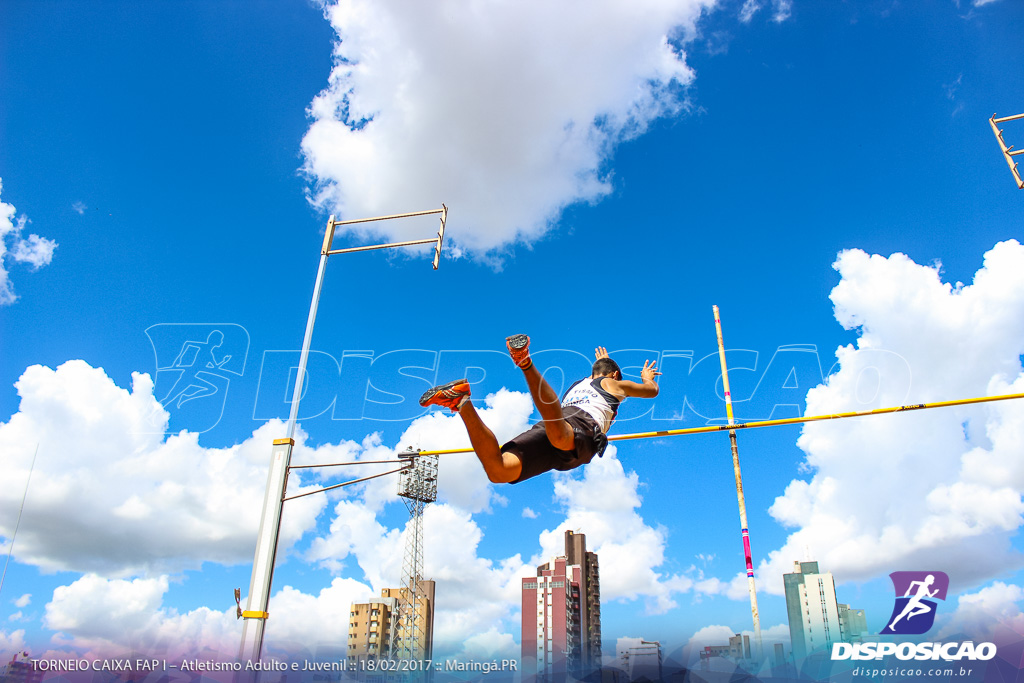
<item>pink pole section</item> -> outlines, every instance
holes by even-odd
[[[730,429],[729,433],[739,509],[742,539],[744,548],[746,568],[757,654],[759,659],[763,653],[760,626],[749,534],[738,452],[736,430]],[[734,419],[731,396],[719,310],[717,306],[713,306],[726,407],[728,426],[734,425]]]

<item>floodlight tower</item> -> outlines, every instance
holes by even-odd
[[[400,459],[413,459],[416,465],[402,471],[400,475],[398,495],[403,498],[410,515],[403,567],[403,591],[400,591],[398,636],[393,647],[393,656],[402,659],[416,659],[425,656],[426,652],[417,654],[416,649],[422,634],[417,619],[419,584],[422,579],[424,546],[422,517],[425,505],[436,500],[437,489],[438,455],[420,456],[418,451],[410,449],[398,455]]]

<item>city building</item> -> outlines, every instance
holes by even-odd
[[[632,638],[626,637],[618,639],[616,647],[617,664],[624,674],[624,680],[629,682],[645,680],[654,681],[659,681],[663,679],[661,646],[659,641],[646,641],[640,638]]]
[[[398,600],[392,596],[380,599],[373,599],[365,603],[352,603],[350,610],[347,655],[350,669],[357,667],[362,668],[362,664],[367,660],[375,660],[390,657],[393,637],[397,631],[398,609]]]
[[[861,609],[852,609],[848,604],[838,604],[839,622],[843,642],[856,642],[861,639],[861,635],[868,633],[865,611]]]
[[[794,571],[783,576],[793,656],[798,662],[816,650],[829,651],[835,642],[848,642],[867,631],[864,610],[851,609],[848,605],[841,605],[837,602],[834,578],[830,572],[820,572],[817,561],[794,562]]]
[[[407,658],[418,659],[431,659],[432,647],[435,581],[420,580],[417,587],[414,612],[415,628],[401,622],[399,613],[402,601],[406,598],[407,588],[383,588],[381,598],[351,605],[348,634],[347,656],[350,668],[362,671],[362,662],[366,660]],[[407,647],[406,638],[414,639],[411,647]]]
[[[23,653],[15,653],[9,662],[0,668],[0,682],[5,683],[41,683],[44,672],[35,668],[27,652]],[[22,659],[19,659],[19,654],[21,654]]]
[[[580,677],[600,667],[601,656],[600,586],[597,554],[586,551],[585,535],[565,531],[565,553],[538,567],[536,577],[522,579],[522,667],[524,679],[534,676],[540,679],[564,680],[567,673]]]
[[[435,582],[430,580],[420,580],[417,585],[413,615],[415,622],[414,628],[400,622],[394,632],[393,649],[396,656],[400,653],[402,657],[420,660],[432,659],[432,649]],[[382,597],[395,599],[400,602],[406,600],[408,589],[404,587],[397,589],[382,589]],[[405,641],[411,639],[410,644]]]
[[[710,668],[710,660],[715,657],[727,659],[734,663],[743,663],[752,660],[750,641],[749,635],[736,634],[729,638],[728,644],[706,646],[699,652],[700,664],[702,669],[706,670]]]

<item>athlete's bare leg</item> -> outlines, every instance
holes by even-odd
[[[568,451],[574,449],[574,433],[569,424],[565,421],[558,396],[541,375],[535,364],[531,363],[528,368],[523,370],[532,398],[544,422],[545,430],[549,441],[555,448]]]
[[[464,423],[470,438],[471,444],[489,479],[493,483],[506,483],[514,481],[519,477],[522,470],[522,463],[517,455],[507,452],[501,452],[499,444],[492,431],[483,423],[471,401],[466,400],[458,411]]]
[[[494,434],[482,421],[470,399],[470,386],[467,379],[461,379],[431,388],[420,397],[420,405],[425,407],[433,405],[438,405],[459,413],[463,421],[475,453],[480,461],[489,480],[494,483],[509,483],[518,479],[522,471],[522,463],[518,455],[511,453],[503,453]]]

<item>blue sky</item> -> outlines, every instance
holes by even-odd
[[[354,254],[329,259],[295,460],[373,459],[404,446],[462,446],[458,422],[414,404],[423,388],[472,366],[475,397],[496,393],[489,418],[506,437],[530,421],[522,380],[501,355],[505,335],[527,331],[549,366],[573,375],[600,344],[634,370],[656,354],[665,370],[659,400],[628,402],[616,433],[694,426],[724,415],[715,356],[712,304],[721,308],[737,415],[750,419],[1007,393],[1020,385],[1021,198],[989,129],[988,116],[1022,113],[1024,8],[1012,0],[961,2],[650,1],[642,12],[580,3],[462,6],[457,3],[42,3],[12,0],[0,7],[0,188],[3,280],[17,298],[0,307],[0,439],[5,485],[0,496],[0,536],[7,556],[36,445],[38,454],[0,599],[0,648],[104,654],[125,647],[230,650],[240,637],[230,591],[246,590],[271,441],[282,436],[288,369],[301,343],[325,221],[449,207],[445,257],[435,273],[426,252]],[[1020,453],[1021,407],[1007,405],[740,433],[738,437],[764,630],[785,640],[781,572],[808,554],[837,576],[840,600],[865,608],[874,633],[891,611],[890,571],[936,568],[950,573],[952,592],[941,629],[1020,621]],[[488,487],[471,455],[442,462],[440,503],[428,516],[427,568],[438,577],[441,651],[466,657],[519,652],[517,579],[557,550],[563,529],[580,529],[601,554],[607,650],[619,636],[659,639],[671,649],[751,628],[728,441],[723,434],[622,443],[593,467],[512,486]],[[270,612],[327,615],[398,581],[405,511],[387,478],[363,489],[307,498],[285,511],[287,549],[278,565]],[[172,366],[186,341],[203,342],[214,329],[226,333],[212,394],[171,406]],[[268,625],[268,643],[323,648],[345,630],[315,632],[296,615]],[[338,234],[336,246],[429,236],[437,229],[435,217],[379,225],[380,234]],[[333,469],[303,476],[294,486],[340,481]],[[1024,123],[1005,124],[1007,144],[1024,145]],[[955,559],[979,551],[981,563]]]

